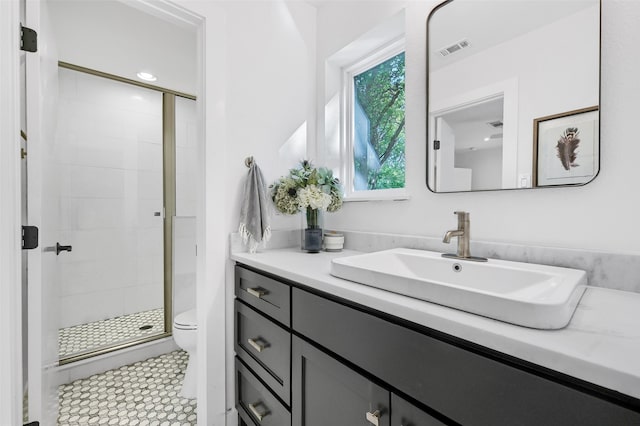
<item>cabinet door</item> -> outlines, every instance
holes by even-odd
[[[390,426],[389,392],[373,383],[330,356],[298,338],[293,337],[293,375],[292,392],[293,424],[299,426],[369,426],[373,425]]]
[[[391,396],[391,426],[444,426],[445,424],[403,399],[392,393]]]

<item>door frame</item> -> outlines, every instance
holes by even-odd
[[[21,264],[20,161],[20,97],[19,93],[20,45],[19,36],[20,26],[19,4],[18,0],[0,1],[0,51],[4,52],[0,60],[0,198],[2,205],[0,209],[0,285],[2,292],[0,299],[0,339],[3,343],[0,347],[0,376],[4,378],[0,382],[0,424],[22,424],[22,397],[23,393],[22,372],[22,328]]]
[[[22,425],[23,415],[22,348],[22,279],[21,220],[20,137],[20,110],[21,104],[19,92],[20,48],[20,11],[19,0],[0,1],[0,51],[4,52],[0,59],[0,198],[2,205],[0,209],[0,286],[2,293],[0,300],[0,339],[4,344],[0,346],[0,375],[4,378],[0,382],[0,424]],[[204,38],[205,18],[178,4],[165,0],[154,1],[146,0],[130,0],[126,2],[152,15],[196,27],[198,42],[198,83],[196,95],[200,100],[198,107],[198,152],[205,152],[205,59]],[[206,221],[206,203],[201,199],[198,209],[197,227],[203,229]],[[198,287],[208,273],[208,268],[203,260],[199,258]],[[205,176],[204,156],[201,156],[198,175],[202,189]],[[206,238],[199,238],[200,253],[206,253]],[[207,387],[199,386],[199,400],[206,403],[207,397],[201,393]],[[205,377],[209,374],[199,374]]]

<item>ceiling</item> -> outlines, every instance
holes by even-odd
[[[491,149],[501,148],[503,140],[502,135],[503,131],[501,127],[495,128],[487,123],[503,120],[503,107],[504,101],[502,97],[500,98],[474,105],[452,112],[447,113],[441,116],[452,129],[455,135],[455,151],[461,151]]]
[[[196,94],[196,31],[185,25],[180,26],[132,7],[123,1],[109,0],[49,0],[47,4],[51,18],[59,60],[127,78],[137,80],[136,73],[140,71],[152,72],[159,79],[151,84],[189,94]]]

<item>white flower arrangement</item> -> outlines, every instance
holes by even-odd
[[[342,205],[342,189],[338,179],[333,176],[332,171],[326,168],[314,168],[309,161],[303,160],[298,168],[291,169],[288,176],[283,176],[270,186],[272,199],[277,210],[285,214],[294,214],[305,211],[307,216],[307,223],[309,227],[318,227],[317,211],[323,211],[334,212],[340,209]]]
[[[328,208],[332,201],[331,195],[325,193],[316,185],[309,185],[309,186],[299,189],[298,194],[300,208],[312,207],[310,208],[314,209],[318,209],[324,211]]]

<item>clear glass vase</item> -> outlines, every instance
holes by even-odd
[[[301,246],[302,250],[311,253],[317,253],[322,250],[323,230],[322,228],[323,224],[323,212],[318,209],[313,209],[307,206],[306,210],[301,213],[301,219],[302,223],[301,230]]]

